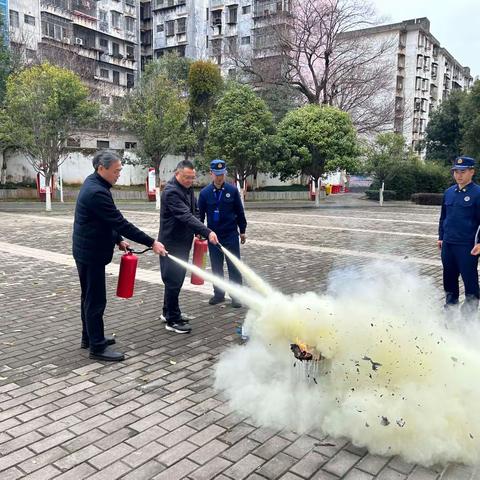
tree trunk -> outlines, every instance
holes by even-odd
[[[52,176],[49,170],[48,169],[45,173],[45,185],[46,185],[45,189],[46,201],[45,199],[46,207],[46,211],[51,211],[52,209],[51,194],[51,182]]]
[[[1,184],[4,185],[6,184],[7,168],[7,164],[6,151],[1,149],[0,154],[0,159],[2,163],[1,170]]]

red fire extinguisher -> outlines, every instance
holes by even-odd
[[[134,292],[135,278],[138,261],[138,256],[134,253],[141,254],[151,249],[148,248],[140,252],[135,252],[132,248],[127,248],[127,252],[121,257],[116,296],[123,298],[131,298]]]
[[[195,237],[194,243],[193,256],[192,263],[200,268],[205,269],[206,265],[207,254],[208,246],[208,240],[202,239]],[[197,275],[192,272],[191,277],[191,283],[195,285],[204,285],[204,279]]]

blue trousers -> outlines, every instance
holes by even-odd
[[[479,291],[478,266],[478,256],[471,255],[470,252],[473,246],[469,244],[456,244],[443,242],[442,247],[441,256],[443,267],[443,283],[446,296],[446,303],[452,305],[458,303],[459,295],[459,277],[461,274],[465,289],[465,298],[467,302],[472,301],[477,303],[480,296]]]
[[[236,267],[231,263],[229,259],[225,257],[222,251],[217,247],[209,243],[209,253],[212,272],[216,275],[222,278],[224,277],[224,260],[226,260],[230,282],[242,284],[242,278],[240,273]],[[221,244],[238,258],[240,258],[240,244],[238,234],[227,239],[219,238]],[[224,298],[225,292],[214,285],[214,296],[218,298]]]

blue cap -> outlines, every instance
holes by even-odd
[[[226,162],[223,160],[219,159],[215,159],[211,161],[210,166],[211,172],[216,175],[221,175],[225,174],[227,170],[226,167]]]
[[[470,169],[475,167],[475,161],[473,158],[465,156],[461,156],[456,158],[453,165],[452,170],[461,170]]]

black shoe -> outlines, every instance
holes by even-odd
[[[106,335],[105,338],[107,347],[108,345],[112,345],[116,343],[115,337],[112,335]],[[89,340],[86,340],[82,339],[81,344],[81,348],[84,349],[88,349],[89,347]]]
[[[225,298],[223,297],[218,297],[214,296],[210,298],[208,303],[211,305],[216,305],[221,303],[225,301]]]
[[[191,331],[191,327],[188,323],[182,322],[177,322],[173,323],[166,323],[165,327],[167,331],[172,331],[176,333],[183,334],[192,332]]]
[[[243,305],[239,302],[235,300],[232,300],[231,304],[232,308],[241,308],[242,306]]]
[[[110,349],[111,348],[107,346],[103,352],[90,352],[89,357],[89,358],[104,361],[110,361],[114,362],[117,361],[121,361],[125,359],[125,357],[123,353],[114,351]]]

